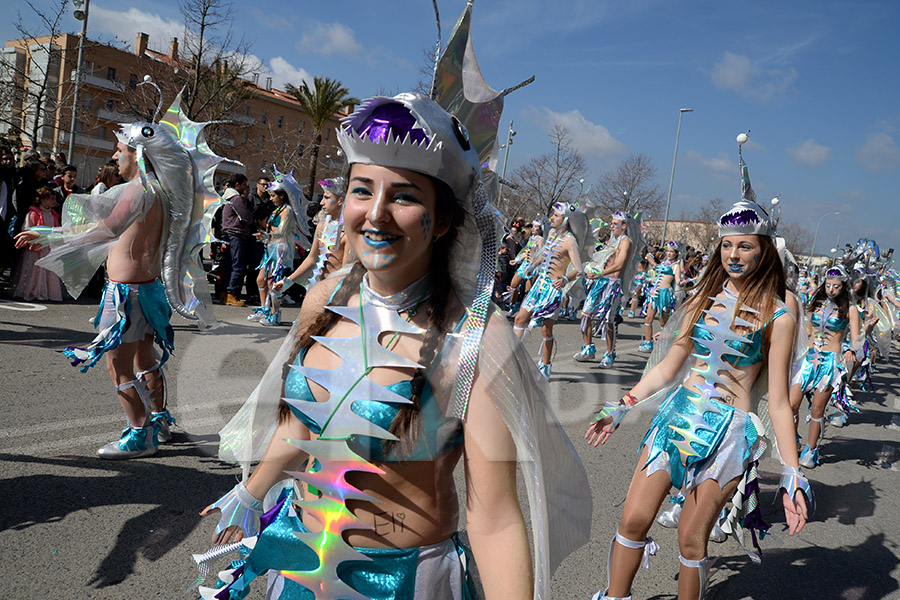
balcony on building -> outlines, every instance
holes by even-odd
[[[75,137],[75,145],[83,147],[107,151],[112,152],[115,148],[115,142],[112,140],[77,133]],[[60,132],[60,144],[67,144],[69,139],[68,132]]]

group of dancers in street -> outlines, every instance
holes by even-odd
[[[312,233],[303,230],[306,198],[290,174],[279,174],[271,186],[276,206],[263,237],[268,246],[259,282],[262,304],[248,319],[280,321],[279,295],[296,282],[308,287],[299,315],[249,400],[220,432],[220,459],[242,466],[241,481],[202,512],[218,516],[211,550],[195,556],[201,598],[244,598],[256,577],[266,574],[267,598],[463,599],[477,596],[470,563],[475,562],[485,598],[550,598],[550,577],[564,558],[588,541],[594,502],[583,464],[548,402],[556,318],[565,301],[580,307],[582,342],[575,361],[598,360],[594,337],[606,340],[599,365],[610,368],[616,360],[616,331],[623,298],[636,280],[648,285],[642,349],[651,353],[643,378],[621,398],[603,403],[589,421],[585,438],[593,447],[607,442],[629,411],[654,411],[609,552],[606,585],[594,599],[630,598],[635,573],[657,546],[647,534],[665,499],[676,490],[680,563],[678,598],[703,599],[710,562],[706,547],[715,527],[734,538],[758,561],[757,533],[768,528],[759,510],[757,464],[771,445],[783,465],[778,490],[791,536],[804,528],[813,491],[801,468],[816,467],[829,402],[837,425],[857,410],[849,385],[854,375],[871,391],[871,369],[888,356],[900,308],[888,255],[864,240],[828,269],[801,272],[777,234],[777,223],[755,200],[747,168],[740,156],[741,197],[718,221],[718,239],[680,307],[675,288],[686,284],[677,244],[665,244],[662,260],[646,255],[639,216],[613,213],[609,240],[595,250],[587,207],[576,201],[555,204],[544,236],[536,236],[518,263],[517,277],[529,284],[512,324],[490,300],[497,260],[494,200],[500,183],[491,169],[503,96],[486,85],[469,54],[470,3],[461,16],[436,68],[431,93],[369,98],[344,120],[337,134],[346,162],[342,177],[321,182],[323,216]],[[115,157],[126,183],[97,196],[70,195],[59,227],[34,227],[17,235],[16,245],[51,249],[38,265],[55,271],[76,297],[104,259],[109,278],[95,323],[99,335],[87,348],[67,348],[66,354],[83,372],[104,358],[128,422],[120,438],[98,450],[104,460],[154,455],[177,424],[168,409],[163,366],[174,348],[171,311],[206,327],[215,322],[198,251],[208,242],[211,213],[221,201],[209,185],[218,162],[204,141],[203,125],[186,119],[178,98],[160,121],[127,124],[119,135]],[[458,535],[460,502],[452,473],[462,459],[465,469],[466,545]],[[538,325],[543,339],[536,365],[519,339]],[[310,255],[292,273],[294,245],[311,236]],[[808,433],[797,429],[803,395],[812,396]],[[207,588],[206,576],[225,555],[234,559]],[[516,492],[520,471],[528,494],[527,517]],[[754,414],[764,397],[769,425]],[[663,330],[652,331],[657,314]]]

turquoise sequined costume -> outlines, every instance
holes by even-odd
[[[146,335],[151,334],[162,353],[159,364],[164,365],[174,347],[174,332],[169,323],[172,313],[161,281],[157,279],[151,282],[139,284],[108,281],[105,285],[98,310],[93,322],[99,332],[96,338],[85,348],[71,346],[61,351],[84,373],[97,363],[106,352],[122,344],[142,341]]]

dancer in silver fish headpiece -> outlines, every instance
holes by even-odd
[[[638,254],[642,245],[640,220],[618,210],[611,219],[611,234],[607,247],[596,253],[585,268],[586,276],[590,282],[582,314],[581,326],[583,341],[582,349],[574,356],[575,361],[584,362],[592,360],[597,352],[592,341],[593,319],[600,319],[600,334],[606,339],[607,350],[601,359],[600,366],[606,368],[611,367],[615,360],[616,320],[623,291],[623,282],[631,282],[640,258]]]
[[[839,264],[826,269],[823,282],[814,292],[806,308],[810,317],[805,326],[809,337],[809,346],[793,377],[791,391],[791,404],[796,422],[804,393],[812,393],[808,440],[800,458],[800,464],[807,468],[813,468],[820,464],[819,447],[824,429],[824,415],[826,407],[834,392],[839,405],[845,414],[852,410],[847,399],[847,387],[849,383],[849,373],[857,354],[862,351],[864,343],[860,314],[857,306],[851,299],[849,274],[846,268]],[[849,333],[850,343],[845,349],[841,344]]]
[[[273,288],[276,292],[283,293],[309,272],[309,277],[305,284],[307,290],[319,281],[340,270],[344,263],[349,262],[348,250],[343,232],[341,213],[346,192],[346,183],[343,177],[318,181],[324,193],[320,202],[322,216],[316,226],[311,247],[305,259],[294,272],[274,284]]]
[[[205,141],[204,124],[191,122],[180,110],[180,95],[161,121],[123,124],[114,155],[125,183],[111,188],[99,196],[73,194],[66,200],[61,228],[36,228],[20,234],[16,243],[49,246],[50,252],[39,265],[58,273],[73,296],[78,296],[105,260],[108,279],[95,323],[98,335],[86,348],[70,347],[63,351],[83,373],[105,356],[128,421],[120,439],[99,449],[101,459],[136,458],[156,453],[160,441],[167,441],[175,422],[166,408],[165,385],[162,368],[173,348],[173,331],[168,322],[173,311],[206,327],[214,321],[205,275],[200,263],[199,248],[209,241],[211,218],[219,200],[212,185],[216,165],[223,160],[212,153]],[[158,361],[154,356],[154,341],[162,354]],[[148,77],[144,83],[154,85]]]
[[[627,412],[641,405],[653,405],[662,400],[642,444],[638,464],[625,502],[618,530],[611,543],[608,567],[608,587],[593,597],[608,600],[630,598],[632,583],[641,563],[659,548],[647,535],[657,512],[672,487],[684,488],[686,498],[679,525],[680,547],[679,600],[703,599],[710,560],[706,554],[707,539],[719,513],[731,497],[735,506],[722,528],[743,543],[743,528],[767,529],[758,509],[756,463],[765,449],[764,428],[752,411],[763,393],[768,392],[769,412],[783,466],[780,488],[790,535],[801,531],[807,518],[806,500],[811,498],[809,483],[800,471],[788,394],[788,384],[797,312],[785,306],[784,274],[765,212],[752,201],[748,174],[741,160],[744,181],[742,200],[719,219],[720,242],[711,262],[698,284],[698,293],[673,315],[655,347],[643,378],[618,402],[609,402],[599,410],[585,437],[595,446],[608,440]]]
[[[584,270],[582,252],[588,237],[588,218],[577,203],[560,202],[554,206],[550,222],[551,229],[546,240],[530,261],[528,272],[536,274],[534,282],[515,317],[514,326],[517,336],[521,339],[529,327],[541,325],[542,340],[538,368],[540,374],[549,380],[552,363],[554,341],[553,328],[565,296],[579,280]]]
[[[212,559],[233,548],[249,551],[244,564],[221,574],[224,589],[199,588],[203,598],[242,596],[255,575],[275,571],[268,597],[333,599],[370,598],[460,600],[471,592],[462,542],[456,532],[460,501],[453,482],[453,469],[465,454],[468,537],[487,597],[549,598],[549,579],[562,557],[587,539],[591,502],[584,470],[548,405],[544,388],[502,313],[489,302],[496,262],[495,228],[479,148],[491,153],[499,119],[498,96],[480,80],[468,42],[469,6],[460,20],[438,70],[436,100],[415,93],[369,99],[344,121],[337,137],[349,164],[343,218],[346,241],[357,260],[346,270],[319,282],[308,291],[297,324],[251,400],[222,432],[221,457],[248,463],[263,458],[247,479],[208,509],[222,511],[215,542],[239,541],[196,558],[204,572]],[[534,564],[516,491],[517,462],[529,493]],[[277,485],[286,471],[299,481],[283,491]],[[464,76],[452,65],[468,65]]]
[[[281,318],[280,294],[275,292],[274,287],[275,283],[281,281],[287,271],[293,267],[295,247],[298,243],[308,248],[309,229],[306,220],[306,210],[308,203],[301,188],[291,173],[281,173],[274,167],[275,179],[267,187],[275,205],[273,212],[268,217],[264,231],[256,235],[265,244],[266,250],[259,267],[257,282],[260,294],[261,305],[252,311],[247,319],[267,326],[280,324]]]

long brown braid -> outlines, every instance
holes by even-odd
[[[412,387],[411,404],[401,405],[388,430],[399,438],[399,455],[407,457],[415,445],[422,427],[419,421],[420,409],[420,400],[427,382],[427,372],[434,360],[446,329],[446,313],[452,292],[452,284],[449,275],[449,266],[451,251],[457,238],[458,231],[465,218],[464,209],[447,185],[439,180],[431,178],[435,191],[435,221],[438,228],[449,224],[449,230],[433,242],[430,272],[432,276],[431,295],[417,310],[425,310],[428,317],[428,327],[420,349],[418,363],[423,367],[416,370],[411,381]],[[305,331],[298,332],[298,336],[284,370],[285,376],[301,351],[314,343],[313,337],[326,334],[341,317],[332,311],[324,310]],[[339,306],[346,305],[353,293],[357,291],[366,269],[360,263],[356,263],[343,281],[339,290],[335,294],[331,304]],[[286,420],[290,414],[290,407],[282,400],[279,406],[279,420]],[[394,448],[398,441],[384,441],[385,453]]]

